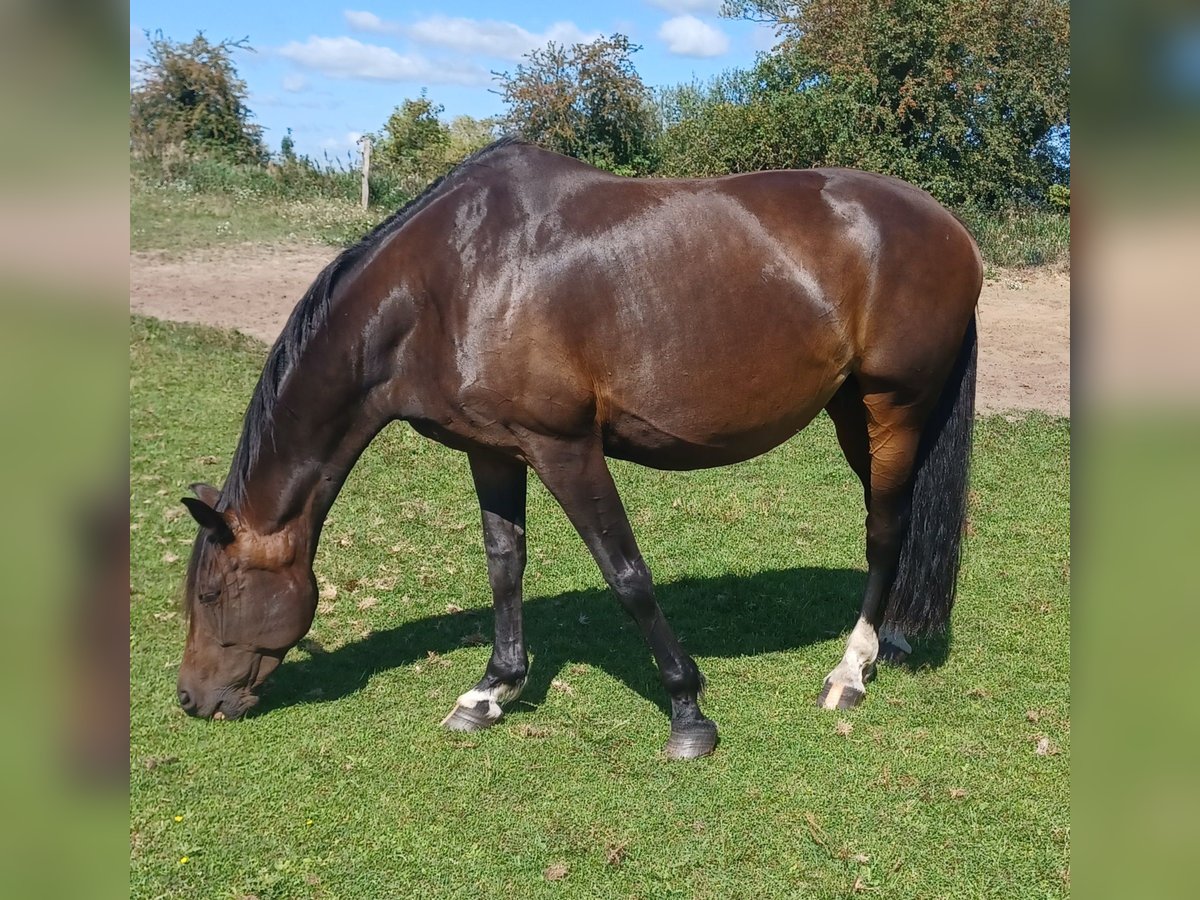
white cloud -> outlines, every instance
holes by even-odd
[[[658,32],[659,38],[666,42],[669,52],[677,55],[693,57],[714,57],[726,53],[729,48],[729,38],[716,28],[691,15],[681,15],[665,21]]]
[[[363,43],[350,37],[327,38],[313,36],[303,43],[293,41],[280,48],[279,55],[299,66],[336,78],[439,84],[481,85],[491,83],[490,73],[476,65],[443,61],[432,61],[416,54],[401,54],[387,47]]]
[[[699,13],[713,15],[717,15],[720,11],[722,4],[722,0],[648,0],[650,5],[677,15],[689,13]]]
[[[356,149],[359,141],[362,137],[362,133],[357,131],[349,131],[342,135],[327,137],[320,141],[320,145],[322,149],[329,150],[337,152]]]
[[[418,43],[447,47],[463,53],[480,53],[496,57],[514,60],[550,42],[567,45],[590,42],[601,35],[597,33],[587,34],[572,22],[556,22],[541,33],[530,32],[510,22],[471,19],[436,15],[417,22],[407,29],[408,36]]]
[[[566,45],[590,42],[602,36],[599,32],[585,32],[572,22],[564,21],[553,23],[541,32],[531,32],[511,22],[432,15],[408,25],[384,20],[372,13],[348,10],[343,15],[351,28],[364,32],[405,36],[418,44],[448,48],[460,53],[475,53],[497,58],[516,60],[551,41]]]
[[[309,89],[309,81],[304,75],[297,73],[287,73],[282,80],[282,87],[286,92],[296,93],[305,91]]]
[[[344,10],[343,15],[350,28],[360,31],[381,34],[396,30],[396,26],[387,23],[374,13],[364,11]]]

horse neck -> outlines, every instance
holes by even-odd
[[[231,505],[244,524],[260,534],[272,534],[288,529],[299,547],[304,547],[311,563],[325,518],[357,459],[371,440],[393,417],[372,397],[372,383],[365,383],[363,374],[369,367],[357,364],[365,349],[352,338],[343,341],[337,334],[321,334],[311,340],[284,378],[270,414],[259,424],[258,451],[241,478],[240,496],[232,497]],[[252,437],[243,434],[243,443]]]

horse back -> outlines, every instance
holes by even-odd
[[[424,224],[427,293],[436,297],[445,368],[455,373],[451,397],[474,423],[509,421],[519,428],[583,433],[599,430],[612,454],[670,468],[723,464],[752,456],[786,439],[819,412],[848,375],[859,370],[903,372],[941,363],[947,333],[964,331],[978,293],[978,253],[962,226],[924,192],[892,179],[846,170],[766,172],[708,180],[622,179],[534,148],[521,148],[513,159],[458,187]]]

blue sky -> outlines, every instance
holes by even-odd
[[[774,44],[773,31],[764,25],[718,18],[721,0],[619,0],[590,4],[445,0],[417,4],[349,0],[348,4],[209,0],[187,3],[135,0],[130,3],[131,65],[145,54],[144,30],[160,30],[172,40],[188,40],[200,29],[211,39],[248,37],[255,53],[239,53],[235,61],[250,90],[249,103],[272,151],[290,126],[299,153],[345,157],[360,133],[378,129],[395,106],[426,88],[430,99],[445,106],[444,119],[465,113],[479,118],[504,111],[491,71],[513,71],[523,53],[547,42],[573,43],[620,31],[644,48],[633,57],[644,82],[653,86],[707,78],[727,68],[751,65],[756,53]]]

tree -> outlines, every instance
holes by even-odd
[[[816,110],[812,95],[795,90],[796,77],[783,57],[764,54],[753,69],[724,71],[706,85],[690,84],[659,90],[658,101],[663,130],[658,149],[662,175],[681,177],[711,176],[768,169],[802,168],[817,164],[826,155],[825,129],[813,121]]]
[[[284,136],[281,140],[280,147],[280,159],[286,164],[294,164],[297,160],[295,149],[295,143],[292,134],[292,129],[288,127]]]
[[[264,162],[267,155],[261,128],[251,122],[253,115],[246,104],[247,86],[238,75],[232,60],[233,50],[251,50],[245,39],[210,42],[201,31],[191,42],[177,43],[165,38],[161,32],[146,33],[149,57],[138,65],[137,80],[130,93],[130,142],[133,155],[160,161],[169,154],[218,156],[234,162]]]
[[[786,157],[786,148],[772,143],[789,129],[801,129],[792,165],[850,165],[894,174],[926,187],[946,202],[994,206],[1025,199],[1044,201],[1049,185],[1064,178],[1064,161],[1055,152],[1054,135],[1069,123],[1070,29],[1068,0],[726,0],[723,13],[773,23],[782,42],[758,65],[749,121],[776,125],[758,139],[744,139],[760,156]]]
[[[417,99],[404,99],[402,104],[394,109],[376,139],[374,158],[381,167],[390,168],[398,174],[428,180],[441,174],[446,168],[446,150],[450,143],[450,131],[439,117],[445,107],[429,100],[423,90]]]
[[[497,139],[499,120],[495,118],[476,119],[468,115],[459,115],[449,122],[449,143],[447,149],[448,158],[455,163],[488,145]]]
[[[631,55],[641,49],[623,35],[615,34],[610,37],[568,47],[550,42],[543,48],[528,53],[513,73],[495,73],[501,85],[500,93],[508,106],[505,126],[544,147],[623,174],[644,174],[652,168],[654,121],[649,92],[634,67]]]

